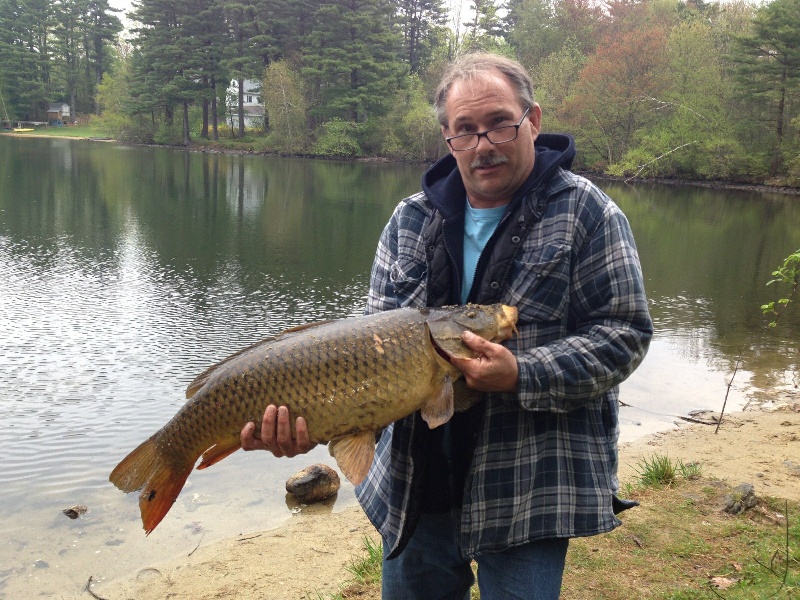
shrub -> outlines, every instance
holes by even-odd
[[[335,118],[321,125],[321,133],[314,147],[314,153],[321,156],[340,157],[356,157],[361,156],[363,152],[357,138],[360,128],[358,124]]]

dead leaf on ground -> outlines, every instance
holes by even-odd
[[[725,590],[731,587],[736,584],[738,580],[731,578],[719,576],[715,576],[710,578],[711,583],[718,589]]]

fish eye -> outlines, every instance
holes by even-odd
[[[466,313],[466,316],[471,319],[472,319],[476,318],[477,314],[476,311],[472,310]]]

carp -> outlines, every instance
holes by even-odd
[[[186,389],[187,402],[168,423],[124,458],[110,474],[109,480],[123,492],[140,491],[139,504],[143,527],[148,535],[162,520],[175,501],[199,457],[198,470],[213,465],[240,448],[240,433],[246,422],[256,422],[256,437],[266,407],[270,404],[288,407],[293,420],[304,416],[312,443],[326,443],[344,475],[355,485],[364,480],[372,462],[377,432],[391,423],[418,411],[431,429],[446,423],[458,408],[452,386],[461,374],[449,361],[447,357],[472,358],[474,353],[461,341],[462,333],[468,330],[494,343],[509,339],[516,330],[517,308],[498,304],[426,308],[402,308],[370,315],[303,325],[243,349],[198,375]],[[475,402],[474,395],[464,402]]]

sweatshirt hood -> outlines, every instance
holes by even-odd
[[[466,192],[456,161],[452,154],[448,154],[430,167],[422,177],[422,187],[427,197],[445,218],[463,212]],[[573,137],[565,134],[540,134],[535,141],[535,158],[534,169],[524,184],[515,194],[514,201],[528,194],[543,182],[548,180],[560,168],[569,169],[576,154]]]

